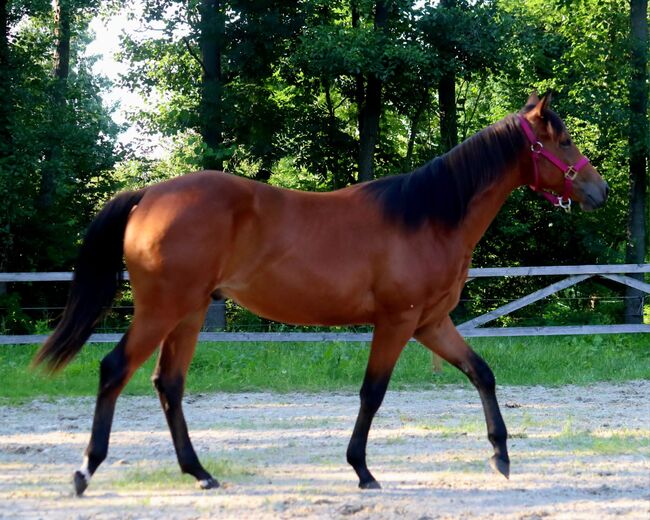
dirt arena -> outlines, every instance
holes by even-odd
[[[510,435],[511,477],[509,481],[491,471],[487,461],[491,454],[477,393],[469,387],[450,386],[428,391],[389,392],[371,431],[368,452],[369,466],[384,488],[378,491],[358,491],[356,477],[345,461],[345,452],[358,407],[357,394],[271,394],[267,393],[188,395],[185,410],[196,450],[223,485],[219,490],[196,490],[192,479],[179,476],[168,430],[156,397],[122,397],[118,403],[109,457],[96,474],[83,499],[73,497],[70,476],[79,464],[89,435],[94,398],[35,401],[19,407],[0,407],[0,518],[94,519],[167,518],[265,518],[436,519],[440,518],[565,519],[650,518],[650,381],[580,387],[500,387],[499,398]]]

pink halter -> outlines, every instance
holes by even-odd
[[[532,154],[534,177],[534,183],[530,185],[531,189],[539,193],[555,206],[559,206],[568,212],[571,208],[571,200],[570,196],[573,186],[573,181],[581,169],[589,163],[588,157],[583,156],[573,165],[568,165],[544,148],[543,144],[537,139],[528,121],[520,114],[518,116],[523,130],[530,143],[530,149]],[[538,162],[542,155],[564,173],[564,189],[562,195],[558,196],[547,190],[540,189],[539,182],[539,171]]]

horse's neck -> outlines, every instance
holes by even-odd
[[[467,214],[461,225],[461,231],[468,247],[473,250],[487,230],[512,191],[523,184],[520,169],[520,165],[516,164],[513,168],[504,173],[504,175],[473,198]]]

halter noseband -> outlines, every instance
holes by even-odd
[[[568,165],[544,148],[543,144],[537,139],[529,122],[520,114],[518,116],[523,130],[530,143],[530,147],[533,163],[534,183],[529,186],[534,191],[538,192],[552,204],[569,212],[571,208],[571,200],[570,196],[573,186],[573,181],[581,169],[589,163],[589,159],[583,155],[574,165]],[[564,173],[564,189],[562,195],[558,196],[547,190],[542,190],[539,185],[539,171],[538,162],[542,155]]]

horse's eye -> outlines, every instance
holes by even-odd
[[[571,139],[569,138],[566,139],[560,142],[560,146],[566,148],[571,146]]]

